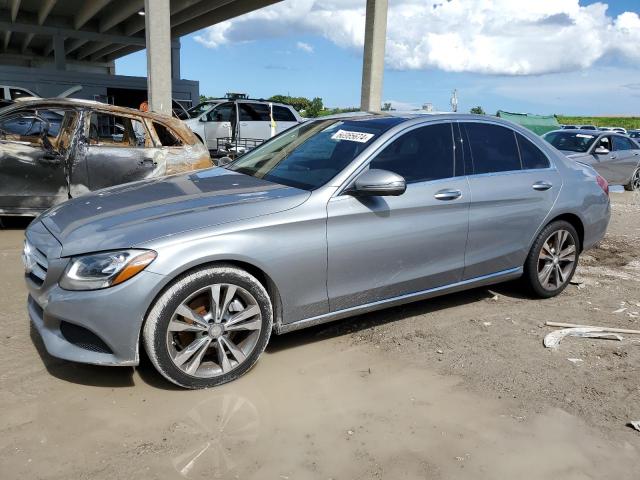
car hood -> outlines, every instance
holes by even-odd
[[[310,194],[306,191],[269,182],[264,180],[218,168],[214,168],[157,179],[146,180],[101,190],[71,200],[50,209],[38,218],[62,245],[62,256],[69,256],[92,252],[134,247],[150,240],[183,232],[280,212],[294,207],[304,202]]]

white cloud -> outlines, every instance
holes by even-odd
[[[299,41],[298,43],[297,41],[296,47],[300,50],[306,53],[314,53],[314,49],[313,46],[307,43]]]
[[[588,68],[603,57],[617,54],[631,62],[640,64],[640,15],[629,11],[614,18],[608,15],[605,2],[582,7],[577,0],[394,0],[389,6],[386,62],[389,67],[400,70],[435,68],[452,72],[471,72],[491,74],[526,75],[573,71]],[[322,36],[343,48],[359,51],[364,43],[365,0],[287,0],[230,21],[226,21],[206,29],[195,40],[213,49],[226,44],[297,34],[313,34]]]

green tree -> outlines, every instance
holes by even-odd
[[[392,109],[392,104],[388,102],[384,102],[381,109],[383,111],[391,111]]]
[[[310,103],[308,107],[305,111],[305,115],[312,118],[320,116],[324,109],[322,98],[316,96]]]
[[[478,106],[471,108],[470,113],[473,114],[485,115],[486,114],[482,107],[481,106]]]
[[[286,95],[282,95],[278,94],[273,96],[268,99],[270,101],[280,103],[284,103],[290,105],[298,111],[307,110],[311,104],[310,100],[304,97],[293,97]]]

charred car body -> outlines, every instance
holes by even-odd
[[[56,204],[91,191],[133,181],[163,176],[212,166],[208,151],[189,129],[181,121],[165,116],[96,102],[71,99],[44,99],[17,103],[0,110],[0,215],[36,215]]]

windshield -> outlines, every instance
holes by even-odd
[[[597,137],[597,135],[586,134],[582,133],[560,131],[556,131],[545,134],[543,138],[556,148],[560,150],[577,152],[579,153],[583,153],[587,152]]]
[[[343,120],[333,119],[308,122],[292,128],[255,149],[224,168],[285,185],[306,190],[314,190],[325,184],[352,162],[362,151],[384,132],[399,122],[399,119],[384,118],[365,120]]]
[[[210,109],[215,105],[222,102],[212,102],[204,102],[197,105],[187,110],[187,111],[191,118],[197,117],[204,113]]]

